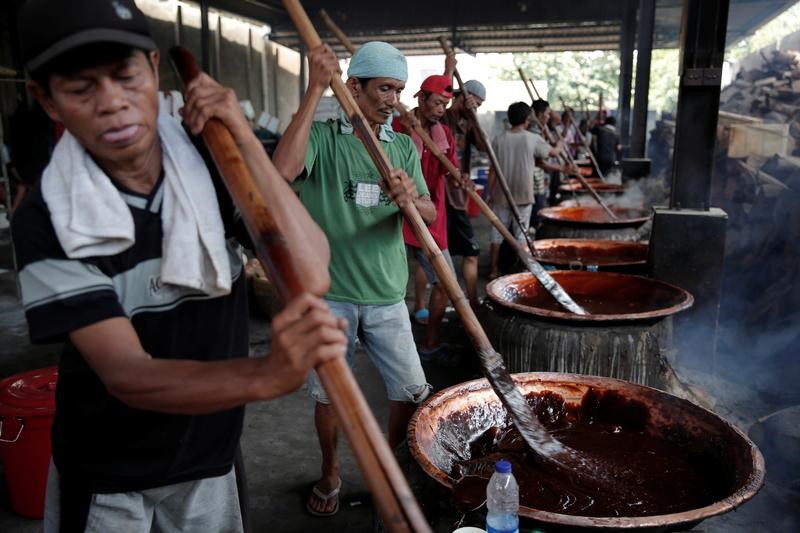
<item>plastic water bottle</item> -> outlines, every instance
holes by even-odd
[[[519,490],[517,482],[512,473],[511,464],[505,460],[499,460],[496,464],[494,473],[491,478],[487,487],[487,533],[518,533],[519,529],[518,511],[519,507]]]

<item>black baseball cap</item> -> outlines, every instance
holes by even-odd
[[[26,70],[31,74],[54,59],[81,46],[96,43],[110,43],[126,45],[143,50],[155,50],[157,46],[151,36],[146,16],[139,9],[132,0],[27,0],[21,8],[18,19],[22,45],[22,54]]]

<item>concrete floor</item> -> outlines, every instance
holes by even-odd
[[[304,509],[305,499],[318,475],[320,457],[313,424],[313,405],[304,389],[280,399],[248,406],[242,445],[246,462],[253,531],[296,532],[372,532],[376,512],[351,452],[343,439],[341,445],[343,490],[339,514],[331,518],[322,519],[309,516]],[[711,533],[741,531],[800,532],[800,495],[771,482],[768,476],[766,485],[755,498],[734,512],[702,522],[696,530]],[[23,371],[56,364],[58,346],[35,347],[28,344],[25,321],[11,272],[0,270],[0,378]],[[745,383],[732,382],[717,375],[706,375],[697,372],[682,374],[678,376],[698,391],[697,401],[713,399],[713,410],[746,431],[753,421],[777,408],[769,404]],[[465,362],[460,369],[446,371],[433,365],[426,366],[427,377],[437,390],[479,376],[475,358],[457,318],[450,313],[442,337],[463,354]],[[385,399],[382,382],[362,352],[354,372],[381,425],[385,426],[388,405]],[[417,494],[437,533],[452,531],[457,517],[449,508],[445,495],[429,487],[424,494]],[[12,512],[6,487],[0,483],[0,531],[11,533],[29,533],[41,530],[41,521],[20,518]],[[269,347],[269,330],[264,320],[255,318],[251,322],[251,356],[263,355]],[[7,236],[3,227],[4,214],[0,212],[0,268],[8,260],[3,244]],[[488,225],[481,219],[476,222],[482,244],[487,242]],[[481,258],[481,274],[485,275],[488,261],[485,252]],[[424,331],[415,325],[415,334],[419,335]],[[480,520],[480,516],[470,516],[472,520]]]

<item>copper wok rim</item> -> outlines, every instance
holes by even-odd
[[[589,517],[548,512],[520,505],[519,512],[520,516],[559,526],[605,529],[629,529],[671,527],[700,521],[735,509],[753,498],[764,484],[766,471],[764,458],[759,449],[748,436],[734,425],[713,412],[687,400],[657,389],[614,378],[553,372],[512,373],[512,377],[518,385],[534,382],[542,384],[553,383],[559,385],[574,384],[606,390],[610,388],[639,389],[655,395],[665,395],[683,404],[689,409],[694,409],[720,421],[728,429],[737,435],[747,445],[751,461],[752,471],[740,488],[732,494],[718,501],[703,507],[677,513],[639,517]],[[441,404],[458,393],[467,393],[489,389],[490,385],[484,377],[449,387],[428,398],[414,413],[409,423],[407,438],[411,454],[427,475],[451,491],[456,480],[437,468],[421,450],[417,439],[416,430],[421,414],[432,405]]]
[[[623,194],[626,190],[624,186],[620,185],[603,183],[591,184],[597,194]],[[581,184],[565,184],[559,186],[559,191],[564,193],[590,194],[589,190]]]
[[[649,210],[642,208],[624,208],[616,206],[611,206],[610,210],[621,217],[617,219],[607,219],[605,213],[601,207],[584,207],[580,206],[568,207],[555,206],[541,209],[537,215],[555,224],[583,227],[620,227],[641,225],[652,218],[652,214]],[[581,209],[584,212],[597,212],[598,219],[605,218],[601,221],[597,220],[591,221],[562,217],[561,215],[565,210]],[[627,212],[632,210],[640,212],[643,215],[630,218],[622,218]]]
[[[524,272],[502,276],[488,283],[485,290],[488,297],[498,305],[534,316],[571,321],[586,322],[604,322],[645,320],[669,316],[689,308],[694,304],[694,297],[687,291],[674,285],[642,276],[610,272],[591,272],[562,270],[550,273],[558,282],[560,278],[569,277],[600,276],[609,278],[614,277],[620,278],[644,280],[651,285],[656,285],[677,292],[681,297],[681,301],[673,305],[652,311],[618,314],[595,314],[579,315],[563,310],[552,310],[529,306],[511,302],[503,298],[499,290],[500,285],[519,280],[534,278],[530,272]],[[539,286],[540,290],[545,290],[536,278],[531,280]]]
[[[607,239],[592,239],[588,238],[582,239],[554,238],[550,239],[540,239],[534,241],[535,257],[538,261],[543,263],[562,266],[568,266],[578,258],[569,258],[549,257],[541,253],[542,250],[547,250],[561,246],[566,246],[579,247],[591,245],[601,248],[621,248],[638,249],[645,252],[645,256],[642,260],[604,262],[599,266],[606,267],[637,266],[643,265],[647,263],[646,254],[649,242],[645,241],[619,241]]]

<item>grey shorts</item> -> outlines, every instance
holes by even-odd
[[[505,204],[495,204],[492,208],[501,223],[507,227],[518,242],[524,243],[526,239],[525,235],[528,231],[529,227],[533,204],[521,204],[517,206],[520,213],[523,228],[520,231],[520,226],[514,219],[513,213],[510,207]],[[503,240],[502,234],[493,226],[491,229],[491,237],[490,242],[493,244],[500,244]]]
[[[389,400],[403,402],[420,403],[426,399],[432,390],[431,385],[427,383],[421,364],[412,333],[408,310],[404,301],[387,305],[362,305],[345,302],[326,300],[333,314],[348,321],[346,333],[348,339],[347,362],[352,368],[354,360],[356,338],[359,337],[368,355],[383,379]],[[330,403],[316,373],[311,371],[307,383],[310,394],[316,401],[326,404]]]
[[[413,250],[415,259],[422,268],[430,285],[436,285],[439,280],[431,262],[425,254],[422,249],[414,247],[407,247]],[[454,265],[449,251],[446,249],[441,251],[443,256],[449,267],[451,272],[455,273]]]
[[[181,532],[202,533],[210,532],[241,533],[243,528],[234,469],[222,476],[180,483],[139,491],[119,493],[92,493],[84,532],[97,533],[118,532],[133,533],[177,533]],[[59,479],[57,470],[51,461],[48,478],[43,529],[44,533],[58,533],[61,517]]]

